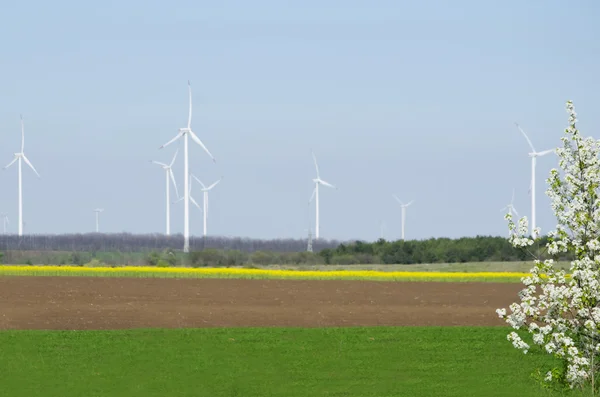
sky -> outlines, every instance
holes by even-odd
[[[315,173],[310,150],[316,153],[322,178],[339,189],[320,188],[321,238],[374,240],[380,237],[382,221],[386,239],[398,239],[401,232],[401,210],[391,194],[413,203],[407,210],[406,239],[509,234],[503,212],[515,188],[515,206],[519,214],[530,216],[530,149],[514,123],[519,122],[539,151],[557,147],[568,121],[564,102],[573,99],[583,135],[594,136],[600,125],[599,105],[600,27],[597,22],[600,4],[594,1],[512,0],[501,2],[426,0],[232,1],[106,1],[100,2],[24,0],[5,3],[0,18],[0,167],[10,162],[20,146],[20,113],[25,119],[25,153],[42,176],[38,179],[28,167],[23,170],[25,233],[82,233],[95,231],[94,207],[106,209],[100,216],[101,232],[162,233],[165,229],[165,187],[163,170],[149,161],[169,162],[180,143],[157,149],[187,124],[187,80],[191,81],[193,96],[192,128],[218,161],[214,164],[198,145],[190,143],[190,170],[206,184],[224,178],[209,194],[208,235],[260,238],[305,238],[309,224],[314,228],[314,204],[309,207]],[[546,190],[545,180],[558,161],[554,153],[537,160],[537,220],[544,233],[556,227]],[[9,232],[17,232],[17,168],[0,171],[0,212],[9,213]],[[183,202],[171,205],[171,232],[183,232]],[[191,235],[202,235],[202,213],[190,206]],[[174,168],[179,190],[183,192],[183,158],[181,149]],[[200,185],[195,184],[191,195],[201,201]]]

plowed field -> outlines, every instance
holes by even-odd
[[[397,282],[319,280],[167,279],[149,278],[53,277],[8,277],[0,277],[0,329],[90,330],[94,329],[231,327],[269,327],[276,326],[299,327],[365,326],[489,326],[506,324],[495,315],[495,308],[506,307],[516,300],[518,291],[524,287],[520,284],[498,283]]]

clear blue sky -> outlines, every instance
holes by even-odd
[[[0,162],[3,167],[19,147],[19,113],[25,114],[26,154],[43,177],[39,181],[29,169],[24,169],[24,213],[27,233],[93,232],[95,207],[106,208],[100,219],[102,232],[164,232],[164,173],[148,160],[170,161],[177,144],[161,151],[157,149],[187,123],[187,79],[192,81],[194,104],[192,127],[218,160],[214,165],[196,144],[190,147],[191,170],[207,183],[225,177],[210,195],[209,234],[262,238],[304,237],[314,169],[309,149],[314,148],[323,179],[338,186],[340,190],[321,189],[321,236],[339,239],[378,239],[381,219],[386,223],[386,238],[400,237],[400,208],[391,193],[416,203],[407,210],[406,238],[473,236],[479,234],[506,235],[506,225],[500,208],[509,203],[513,187],[517,189],[515,204],[520,213],[530,215],[528,145],[512,123],[519,121],[539,151],[558,146],[566,123],[565,100],[574,100],[583,134],[594,135],[599,128],[600,5],[593,1],[503,1],[297,1],[98,1],[24,1],[4,3],[0,23]],[[538,219],[544,233],[556,224],[545,193],[545,178],[558,161],[551,155],[538,160]],[[9,212],[12,232],[17,231],[17,167],[0,172],[0,212]],[[172,230],[182,232],[183,205],[172,206]],[[191,231],[196,236],[202,233],[202,214],[192,206]],[[175,171],[180,190],[184,184],[182,162],[178,160]]]

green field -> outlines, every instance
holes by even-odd
[[[134,396],[155,397],[172,396],[245,396],[330,396],[375,397],[398,396],[415,397],[428,396],[437,397],[552,396],[532,382],[530,375],[536,366],[553,364],[547,355],[532,353],[525,356],[514,348],[505,338],[510,329],[502,327],[363,327],[359,328],[263,328],[100,331],[0,331],[0,395],[7,397]]]

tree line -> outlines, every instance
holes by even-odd
[[[527,261],[535,258],[546,259],[551,258],[546,252],[545,246],[549,242],[548,237],[541,237],[536,244],[528,249],[518,249],[513,247],[505,237],[485,236],[454,238],[433,238],[422,240],[403,241],[401,240],[390,242],[381,239],[373,243],[367,243],[359,241],[350,244],[341,243],[335,248],[325,248],[319,252],[319,256],[323,257],[325,264],[353,264],[357,263],[402,264],[482,262],[491,261],[503,262],[508,261]],[[572,260],[572,254],[568,253],[552,259],[561,260]]]
[[[167,249],[177,251],[182,249],[184,242],[183,234],[167,236],[163,234],[141,234],[119,233],[115,234],[93,233],[85,234],[35,235],[0,235],[0,251],[72,251],[95,252],[148,252]],[[213,249],[226,250],[238,250],[242,252],[268,251],[277,252],[297,252],[306,251],[308,240],[304,239],[255,239],[234,237],[209,236],[205,237],[190,236],[190,251],[195,250]],[[327,248],[336,248],[341,241],[320,239],[313,242],[313,250],[317,251]]]
[[[0,250],[5,252],[4,263],[71,264],[84,265],[93,260],[112,265],[217,266],[330,264],[344,265],[363,264],[391,264],[456,263],[498,261],[529,261],[535,256],[545,260],[548,256],[544,250],[548,237],[542,237],[537,244],[526,250],[514,248],[505,237],[487,236],[465,237],[456,239],[444,238],[432,238],[423,240],[395,241],[380,240],[373,242],[358,241],[346,242],[320,240],[313,243],[313,252],[307,252],[307,240],[297,239],[285,239],[263,240],[239,238],[213,237],[201,238],[195,237],[190,239],[190,253],[186,255],[181,252],[183,236],[116,234],[92,234],[79,235],[37,236],[0,236]],[[564,254],[556,260],[573,260],[568,254]]]

